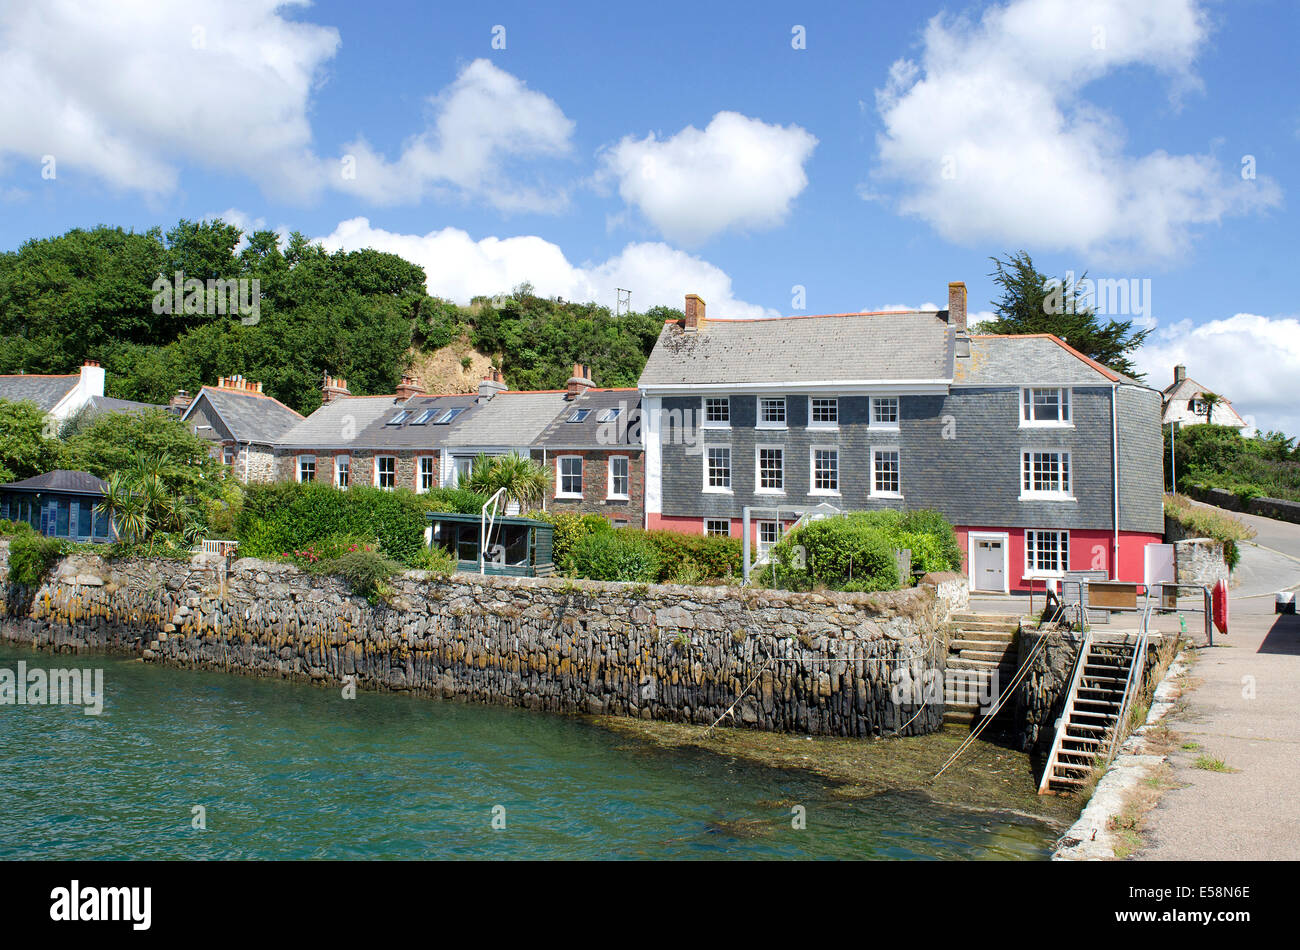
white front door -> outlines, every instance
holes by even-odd
[[[1005,542],[1001,539],[976,537],[974,541],[974,562],[972,566],[974,589],[981,591],[994,591],[1001,592],[1006,589],[1004,564]]]

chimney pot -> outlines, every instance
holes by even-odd
[[[403,374],[401,381],[395,393],[399,399],[408,399],[414,396],[420,395],[424,392],[417,377],[411,374]]]
[[[690,332],[698,331],[705,323],[705,315],[706,305],[702,298],[695,294],[687,294],[685,300],[685,329]]]
[[[589,389],[594,388],[594,384],[590,377],[590,366],[580,363],[574,363],[573,374],[567,382],[566,400],[572,400],[582,393]]]
[[[949,321],[955,328],[958,335],[964,335],[968,332],[967,327],[967,290],[963,281],[949,282],[948,289],[948,307]]]
[[[351,395],[345,379],[332,377],[326,372],[323,377],[322,392],[322,403],[329,403],[339,398],[346,397]]]

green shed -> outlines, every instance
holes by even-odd
[[[439,547],[457,558],[461,572],[478,572],[481,567],[486,574],[520,576],[543,576],[553,574],[553,525],[543,521],[515,516],[500,516],[492,522],[486,544],[486,556],[480,561],[481,538],[484,528],[481,515],[441,512],[431,512],[427,516],[430,525],[426,533],[431,548]]]

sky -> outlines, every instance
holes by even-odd
[[[219,216],[245,227],[302,232],[332,248],[393,250],[425,268],[429,293],[463,302],[530,282],[538,293],[613,305],[621,287],[637,311],[701,294],[712,318],[945,306],[948,281],[966,281],[973,317],[986,316],[996,295],[989,260],[1025,249],[1043,273],[1104,279],[1098,309],[1154,329],[1135,362],[1162,389],[1178,363],[1259,427],[1300,435],[1296,193],[1300,186],[1300,71],[1292,47],[1300,31],[1300,5],[1292,0],[1005,0],[993,3],[559,3],[277,2],[273,0],[2,0],[0,29],[0,250],[96,223],[139,229]]]

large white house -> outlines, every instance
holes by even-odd
[[[0,399],[11,401],[27,401],[35,403],[55,425],[59,425],[95,400],[104,398],[105,372],[98,362],[87,360],[78,373],[53,375],[21,374],[0,376]]]

